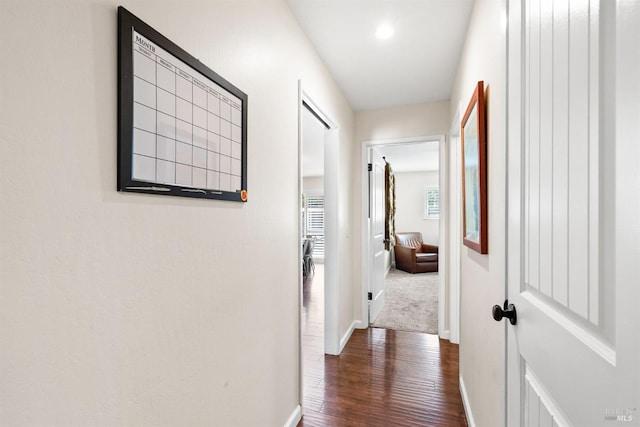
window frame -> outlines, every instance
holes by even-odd
[[[423,190],[424,201],[423,202],[424,215],[424,219],[439,219],[440,203],[440,192],[439,187],[435,186],[425,186]],[[430,196],[428,195],[435,193],[437,198],[437,207],[436,205],[437,212],[433,213],[434,206],[430,206]]]
[[[303,236],[316,236],[318,239],[315,246],[313,256],[314,260],[324,260],[324,244],[325,222],[325,197],[322,192],[303,192],[302,214],[303,226]],[[310,217],[309,213],[316,214],[321,212],[322,229],[316,228],[309,228]],[[310,200],[321,200],[322,207],[314,206],[310,207],[309,203]]]

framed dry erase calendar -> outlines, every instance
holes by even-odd
[[[123,191],[247,202],[247,95],[121,6],[118,10],[118,190]]]

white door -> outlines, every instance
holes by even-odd
[[[385,232],[385,162],[377,149],[371,148],[371,170],[369,174],[370,189],[370,213],[371,271],[369,295],[369,323],[373,323],[384,306],[385,296],[384,292],[385,270],[385,250],[384,246]]]
[[[507,426],[640,426],[640,164],[640,31],[640,2],[603,0],[509,0],[508,94],[508,299],[517,309],[517,325],[507,324]]]

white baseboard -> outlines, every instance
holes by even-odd
[[[445,330],[440,334],[439,334],[442,339],[450,340],[450,330]]]
[[[293,427],[297,426],[297,425],[302,418],[302,413],[301,406],[299,405],[298,404],[288,419],[285,423],[283,427]]]
[[[349,328],[342,338],[341,338],[340,342],[339,355],[343,350],[355,329],[356,329],[357,325],[361,323],[360,321],[353,321]]]
[[[459,376],[459,386],[463,403],[464,408],[467,420],[469,427],[474,427],[476,426],[471,410],[466,389],[464,383],[462,376]]]

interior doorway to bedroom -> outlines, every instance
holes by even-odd
[[[446,171],[444,135],[363,142],[363,162],[366,171],[374,152],[379,153],[390,166],[394,176],[395,202],[394,224],[385,224],[386,239],[394,241],[396,232],[412,232],[421,237],[424,243],[438,248],[438,252],[446,252],[446,240],[444,236],[444,224],[439,218],[441,198],[446,199],[446,179],[442,178]],[[368,200],[363,211],[365,229],[363,233],[363,277],[364,281],[363,312],[371,314],[369,298],[376,281],[381,279],[375,275],[383,274],[385,295],[383,307],[375,318],[369,317],[370,326],[401,330],[409,330],[442,335],[447,300],[444,270],[438,262],[438,272],[409,273],[396,268],[395,250],[392,242],[385,251],[384,267],[380,269],[373,264],[378,262],[373,255],[375,243]],[[363,193],[371,193],[371,177],[365,177],[362,182],[370,188],[363,188]],[[384,211],[388,211],[390,201],[388,199]],[[419,290],[415,284],[421,285]]]

